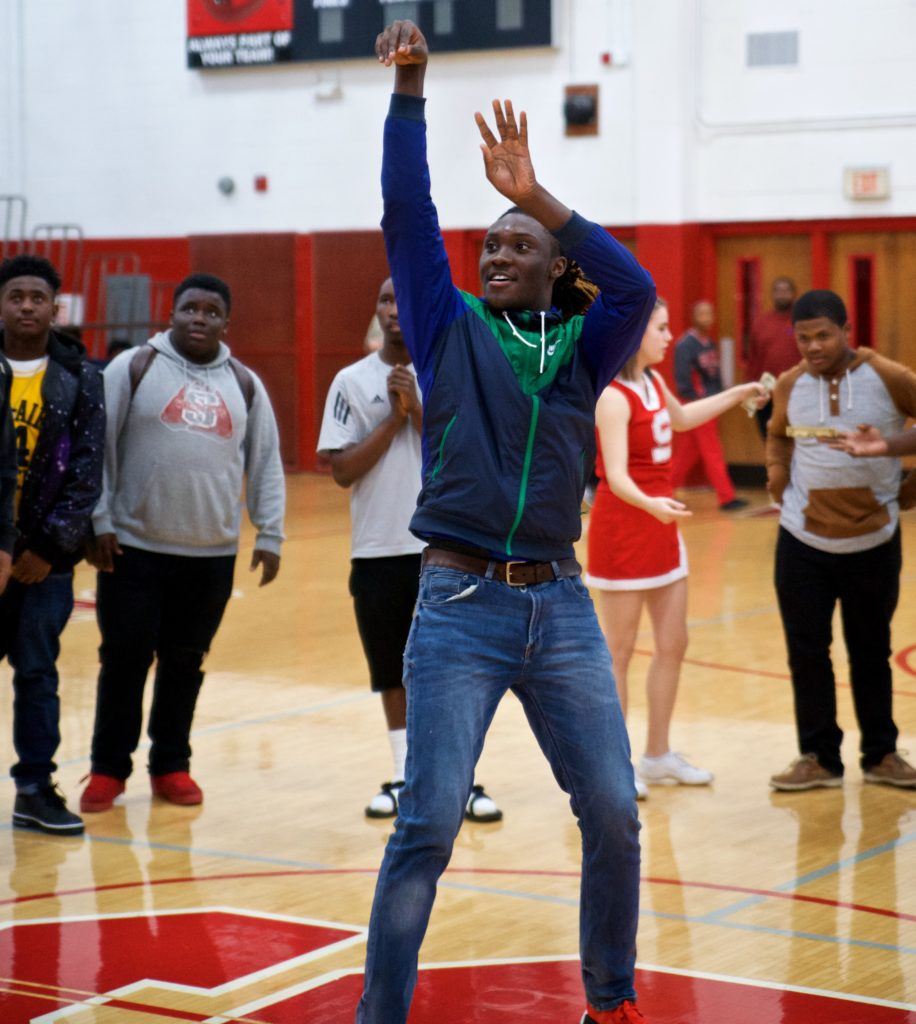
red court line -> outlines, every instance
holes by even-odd
[[[230,873],[211,876],[187,876],[165,879],[141,880],[21,896],[0,900],[0,906],[13,904],[17,905],[38,900],[143,887],[264,878],[299,877],[341,875],[376,875],[379,869],[359,868],[335,869],[294,869],[279,871]],[[645,876],[640,881],[654,885],[665,885],[742,894],[790,901],[807,902],[840,909],[844,909],[896,919],[916,922],[916,915],[889,909],[797,893],[791,893],[718,883]],[[503,876],[580,878],[580,872],[565,870],[477,868],[448,868],[445,875],[467,874]]]
[[[893,658],[898,667],[907,673],[912,676],[916,676],[916,669],[910,663],[910,657],[916,649],[916,645],[911,645],[899,651]]]
[[[688,658],[684,658],[682,663],[702,667],[748,675],[759,676],[788,681],[792,680],[788,673],[779,673],[742,666],[731,665]],[[912,650],[916,650],[916,645],[901,652],[895,658],[899,666],[915,676],[916,672],[900,662],[899,658]],[[894,688],[892,692],[894,696],[916,697],[916,691],[907,691]],[[651,657],[655,652],[647,649],[635,648],[633,653]],[[841,688],[850,689],[850,684],[837,681],[836,685]]]

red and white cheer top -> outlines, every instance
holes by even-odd
[[[676,523],[664,524],[648,513],[620,499],[609,489],[599,439],[596,469],[599,480],[595,502],[591,511],[588,539],[588,571],[585,581],[592,587],[605,590],[646,590],[664,586],[686,577],[688,570],[685,548]],[[645,372],[635,382],[617,378],[609,385],[624,394],[630,409],[628,428],[628,473],[639,488],[649,496],[673,496],[671,471],[672,429],[661,382],[652,372]]]

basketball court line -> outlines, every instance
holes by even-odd
[[[745,666],[711,662],[686,657],[682,659],[683,664],[715,670],[774,679],[790,682],[792,677],[787,673],[753,668]],[[892,692],[893,696],[916,697],[916,691],[910,691],[894,688]],[[633,653],[642,656],[652,657],[655,651],[646,648],[634,648]],[[847,690],[851,689],[850,684],[837,679],[836,686]]]
[[[227,1011],[207,1016],[203,1014],[102,996],[95,996],[37,1019],[49,1021],[81,1011],[92,1005],[99,1005],[157,1016],[164,1019],[194,1021],[200,1024],[244,1024],[251,1019],[246,1015],[291,999],[321,987],[363,974],[360,968],[344,968],[330,971],[301,983],[286,987]],[[787,984],[762,979],[670,967],[637,961],[637,971],[723,984],[733,984],[748,988],[784,992],[854,1004],[911,1013],[916,1010],[916,1004],[883,999],[873,996]],[[575,954],[560,954],[551,956],[516,957],[421,963],[418,970],[425,972],[444,970],[469,970],[542,964],[575,963],[580,958]],[[16,994],[48,999],[53,997],[23,991],[21,986],[19,991],[1,989]]]
[[[729,915],[767,901],[764,893],[741,900],[728,907],[702,915],[687,915],[670,913],[641,908],[640,916],[698,924],[769,935],[871,949],[916,956],[916,947],[911,947],[846,938],[841,936],[799,931],[728,920]],[[439,883],[441,888],[477,893],[483,895],[551,903],[576,908],[579,904],[578,897],[563,897],[521,890],[512,890],[470,883],[463,883],[444,878]],[[774,895],[794,886],[836,871],[893,849],[900,841],[895,841],[861,853],[775,888]],[[365,869],[328,869],[303,864],[299,866],[317,874],[334,873],[376,873]],[[208,855],[260,861],[264,859],[211,851]],[[125,843],[130,841],[90,836],[92,841]],[[195,876],[194,881],[200,883],[210,880],[205,876]],[[670,880],[665,884],[680,884],[689,889],[690,884]],[[916,838],[915,833],[903,838],[908,843]],[[695,883],[699,887],[707,887],[712,883]],[[651,885],[653,879],[642,879]],[[462,869],[451,869],[459,874]],[[475,869],[463,869],[475,873]],[[159,844],[148,844],[157,848]]]
[[[32,1024],[50,1024],[81,1012],[89,1005],[107,1005],[166,1016],[178,1014],[177,1019],[200,1021],[206,1019],[204,1014],[193,1014],[182,1017],[182,1011],[124,1002],[124,998],[148,988],[187,995],[217,998],[269,979],[365,942],[368,931],[367,926],[223,906],[161,909],[146,909],[122,912],[16,920],[0,923],[0,930],[22,927],[113,920],[127,920],[141,917],[154,918],[223,913],[236,917],[247,917],[257,920],[270,920],[352,932],[338,940],[210,987],[194,985],[150,977],[136,980],[103,993],[78,993],[90,997],[74,1001],[66,999],[69,1005],[32,1019]],[[46,989],[53,990],[54,986],[44,985]]]
[[[167,878],[144,879],[22,895],[0,900],[0,906],[19,906],[29,902],[47,899],[59,900],[69,896],[107,893],[129,889],[224,881],[290,878],[306,878],[311,876],[358,875],[377,876],[377,868],[311,868],[265,872],[237,872],[214,875],[196,875]],[[758,889],[710,882],[644,876],[640,879],[643,884],[746,894],[758,897],[810,903],[837,909],[844,909],[916,923],[916,915],[885,908],[792,892]],[[463,868],[450,866],[447,870],[447,874],[469,874],[579,879],[581,872],[568,870],[477,868]]]
[[[815,870],[790,881],[774,887],[774,893],[789,893],[798,888],[837,873],[848,867],[854,866],[916,841],[916,832],[910,833]],[[728,907],[712,912],[707,916],[711,919],[718,919],[762,902],[766,897],[751,896]]]
[[[669,967],[636,961],[636,970],[729,984],[739,984],[747,987],[774,990],[911,1012],[916,1010],[916,1004],[886,1000],[875,997],[787,984],[758,979]],[[364,972],[359,968],[340,968],[298,984],[234,1008],[229,1015],[246,1015],[348,977],[359,976]],[[417,966],[419,971],[446,970],[579,961],[579,954],[561,954],[548,956],[512,957],[421,963]],[[218,1024],[226,1018],[214,1016],[201,1024]]]

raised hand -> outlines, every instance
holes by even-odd
[[[520,206],[534,195],[538,186],[528,147],[527,116],[523,110],[517,124],[511,100],[505,100],[505,111],[499,100],[493,100],[493,109],[499,139],[493,134],[481,112],[475,112],[475,119],[483,141],[481,146],[487,179],[503,195],[515,204]]]
[[[394,64],[399,67],[419,66],[427,63],[429,54],[428,45],[421,31],[411,20],[394,21],[378,35],[375,46],[375,51],[380,62],[387,66]]]

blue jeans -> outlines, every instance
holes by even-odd
[[[635,995],[633,984],[639,884],[639,827],[628,739],[614,682],[608,650],[587,591],[579,578],[567,578],[521,588],[451,569],[428,567],[422,572],[417,610],[405,653],[404,677],[408,695],[406,784],[400,796],[398,818],[380,870],[369,928],[364,991],[356,1013],[357,1024],[404,1024],[416,984],[418,954],[434,901],[437,881],[449,862],[488,727],[503,695],[510,689],[520,699],[531,727],[580,825],[583,852],[580,905],[580,951],[586,997],[596,1009],[610,1009]]]
[[[18,787],[47,784],[56,768],[53,758],[60,743],[57,658],[60,650],[59,639],[73,608],[73,572],[51,574],[40,583],[25,585],[11,579],[0,600],[0,657],[6,656],[13,670],[14,707],[13,720],[13,742],[19,761],[10,769]]]

